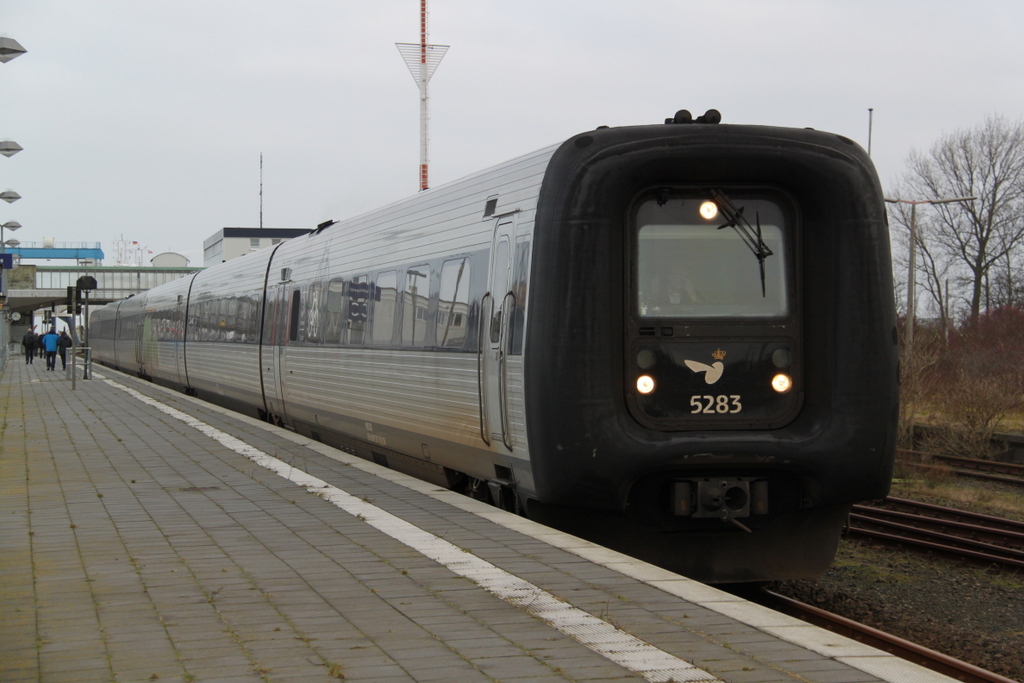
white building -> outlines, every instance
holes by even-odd
[[[312,229],[304,228],[236,228],[222,228],[204,242],[204,267],[209,267],[283,241],[309,233]]]
[[[180,267],[183,268],[188,266],[189,259],[183,255],[175,252],[164,252],[153,257],[150,261],[154,268]]]

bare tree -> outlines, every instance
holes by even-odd
[[[914,150],[908,160],[908,170],[897,188],[908,199],[935,199],[974,196],[976,201],[934,205],[925,217],[919,211],[917,218],[923,241],[932,252],[941,252],[941,257],[933,262],[929,290],[947,316],[941,301],[949,296],[938,286],[960,272],[967,280],[967,298],[971,323],[976,325],[982,306],[987,282],[994,265],[1007,259],[1024,241],[1024,122],[1010,123],[1000,116],[989,116],[982,125],[974,129],[954,132],[938,140],[926,156]]]
[[[1013,307],[1021,307],[1024,303],[1024,275],[1022,269],[1021,261],[1024,254],[1019,253],[1024,250],[1016,250],[1007,254],[993,269],[989,277],[989,283],[990,297],[986,303],[986,308]]]

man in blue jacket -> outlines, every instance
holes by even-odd
[[[51,328],[47,333],[43,335],[42,340],[45,349],[47,370],[55,370],[56,357],[58,349],[59,337],[56,332],[55,328]]]

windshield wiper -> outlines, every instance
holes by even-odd
[[[765,258],[774,254],[763,241],[759,219],[759,214],[755,213],[756,228],[750,224],[743,214],[745,207],[736,208],[724,193],[717,190],[710,190],[712,198],[728,222],[718,227],[719,230],[730,227],[734,229],[758,260],[759,266],[762,291],[762,298],[766,297],[765,276]]]

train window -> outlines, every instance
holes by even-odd
[[[237,318],[239,298],[232,297],[225,300],[226,314],[226,326],[225,330],[226,340],[234,342],[236,340],[237,324]]]
[[[306,303],[306,319],[305,340],[309,342],[318,342],[322,341],[321,336],[322,291],[323,287],[322,283],[316,282],[309,286]]]
[[[766,194],[739,193],[728,195],[719,189],[701,193],[670,195],[665,191],[640,203],[636,210],[635,281],[635,302],[640,316],[668,318],[782,318],[789,314],[786,250],[789,212],[781,200]]]
[[[213,337],[215,341],[224,341],[225,337],[225,326],[226,310],[224,300],[220,299],[216,299],[211,302],[213,333]]]
[[[397,274],[393,271],[377,274],[374,291],[374,301],[372,313],[372,342],[376,344],[390,344],[394,335],[395,316],[397,300]]]
[[[215,301],[205,301],[203,305],[204,335],[204,341],[215,341],[216,339],[216,303]]]
[[[234,299],[234,312],[235,318],[234,337],[234,341],[241,343],[246,343],[248,336],[248,327],[250,316],[249,298],[243,295]]]
[[[218,323],[220,331],[219,337],[220,341],[231,341],[229,321],[230,323],[230,310],[231,300],[227,298],[219,300],[219,318]]]
[[[328,283],[325,304],[324,341],[328,343],[340,343],[344,318],[344,280],[339,278],[332,280]]]
[[[494,251],[492,262],[491,303],[490,342],[494,344],[500,343],[502,326],[502,316],[505,311],[504,301],[508,292],[509,280],[509,267],[510,249],[509,240],[503,237],[499,239]]]
[[[348,307],[347,312],[348,334],[347,344],[358,345],[364,343],[365,329],[368,319],[369,284],[367,276],[362,275],[354,278],[348,283]]]
[[[261,332],[263,341],[270,345],[280,345],[284,343],[284,336],[286,303],[283,285],[267,289],[266,310],[263,318]]]
[[[228,311],[228,299],[221,299],[216,302],[217,308],[217,337],[218,341],[228,341],[228,329],[227,325]]]
[[[252,343],[256,341],[255,336],[255,332],[258,315],[258,307],[254,298],[250,296],[245,296],[240,299],[239,306],[239,341],[246,343]]]
[[[194,301],[190,303],[188,312],[189,316],[189,331],[190,339],[198,341],[202,340],[202,306]]]
[[[252,307],[254,312],[250,324],[250,341],[257,344],[261,339],[263,321],[265,317],[269,316],[271,310],[269,301],[265,302],[263,296],[257,295],[252,296]]]
[[[409,268],[406,273],[406,283],[403,295],[402,332],[402,344],[406,346],[423,346],[426,336],[427,316],[430,288],[430,270],[428,264]]]
[[[436,335],[437,343],[440,347],[460,348],[464,346],[468,328],[470,267],[468,258],[444,261],[441,273]]]
[[[288,332],[288,338],[289,342],[293,342],[297,340],[298,336],[301,307],[301,293],[299,289],[295,289],[292,293],[292,300],[290,310],[290,316]]]
[[[522,351],[525,316],[524,303],[526,299],[527,282],[529,274],[529,259],[531,244],[528,239],[521,238],[516,241],[513,265],[513,277],[511,289],[514,295],[514,306],[510,312],[509,331],[510,338],[509,353],[513,355],[521,355]]]
[[[199,312],[200,320],[199,327],[200,333],[199,337],[201,341],[211,341],[211,328],[212,330],[211,319],[210,302],[202,302],[199,306]]]

